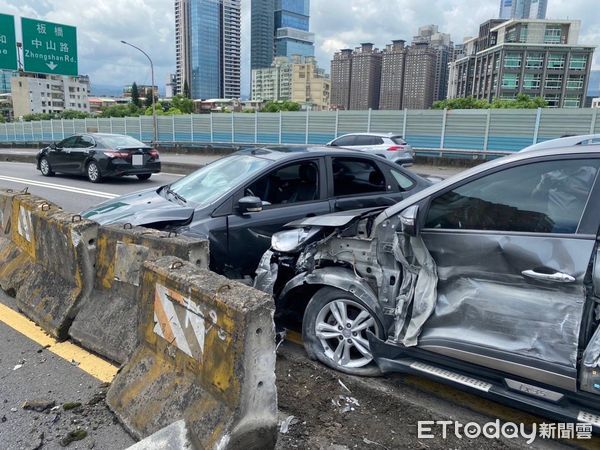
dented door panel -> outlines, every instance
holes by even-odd
[[[443,343],[444,348],[467,351],[470,362],[481,354],[481,364],[489,366],[489,358],[505,354],[512,355],[518,364],[561,373],[560,385],[564,386],[564,375],[570,373],[575,377],[578,342],[586,295],[583,281],[596,241],[566,236],[479,233],[475,232],[447,232],[423,231],[423,237],[437,265],[439,279],[437,304],[434,312],[423,328],[419,345],[425,347],[430,343]],[[572,283],[545,282],[523,276],[523,270],[557,271],[576,278]],[[514,374],[517,366],[505,365]],[[461,358],[461,352],[455,352],[454,357]]]

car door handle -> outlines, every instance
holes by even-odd
[[[526,270],[522,271],[522,275],[526,277],[532,278],[537,280],[544,281],[563,283],[571,283],[577,281],[573,276],[563,273],[558,272],[552,273],[542,273],[535,270]]]

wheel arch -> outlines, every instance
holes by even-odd
[[[365,280],[356,276],[353,271],[340,267],[328,267],[317,269],[309,273],[305,272],[298,274],[287,283],[279,296],[278,304],[285,307],[301,307],[303,312],[311,298],[317,291],[323,287],[333,287],[349,293],[355,296],[367,305],[377,316],[377,318],[384,327],[383,332],[387,334],[385,317],[383,313],[383,309],[378,301],[377,295]]]

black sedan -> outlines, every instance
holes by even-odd
[[[62,173],[86,175],[89,181],[97,184],[107,177],[130,175],[135,175],[141,180],[148,180],[153,173],[158,173],[162,170],[158,151],[147,145],[127,135],[94,133],[73,135],[57,143],[54,143],[40,151],[37,156],[37,168],[45,176],[52,176],[56,173]]]
[[[111,200],[83,213],[86,217],[101,223],[129,223],[191,235],[209,237],[210,243],[211,269],[235,278],[253,275],[261,256],[270,246],[271,236],[287,223],[297,219],[340,211],[377,206],[390,206],[430,185],[430,181],[378,156],[355,151],[320,147],[281,147],[244,149],[210,164],[170,185],[143,191]]]

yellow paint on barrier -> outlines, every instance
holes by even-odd
[[[117,373],[118,367],[91,353],[77,346],[70,342],[59,342],[45,333],[44,331],[33,322],[12,309],[0,303],[0,321],[16,331],[42,346],[48,346],[47,350],[69,362],[74,361],[78,363],[78,367],[90,375],[103,382],[111,382]]]

